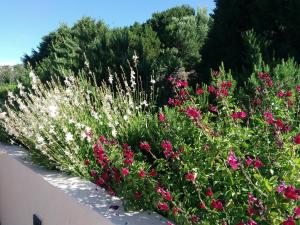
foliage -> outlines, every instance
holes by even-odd
[[[259,38],[267,42],[262,42],[263,46],[262,51],[263,60],[270,64],[274,57],[279,60],[283,58],[294,57],[297,63],[300,59],[299,44],[299,30],[295,28],[300,26],[300,22],[298,12],[300,8],[300,2],[294,0],[290,1],[280,0],[264,0],[260,1],[250,0],[235,0],[231,1],[221,0],[216,0],[216,7],[212,16],[214,22],[208,35],[208,40],[203,49],[203,57],[205,61],[202,66],[217,68],[221,61],[229,68],[235,70],[235,75],[244,81],[248,78],[241,77],[248,74],[241,74],[245,68],[248,72],[252,65],[247,58],[241,57],[241,54],[246,54],[248,47],[243,40],[243,33],[252,30]]]
[[[300,136],[299,113],[300,93],[299,76],[293,78],[294,73],[298,75],[299,66],[293,61],[289,60],[274,67],[264,66],[262,71],[253,74],[248,84],[252,91],[250,103],[247,109],[235,94],[236,83],[229,72],[222,67],[217,71],[212,72],[213,81],[209,86],[197,84],[196,89],[192,89],[185,80],[180,80],[170,76],[168,80],[178,93],[162,108],[156,108],[139,86],[136,70],[131,68],[130,80],[123,74],[121,79],[111,75],[109,81],[112,85],[104,83],[99,87],[95,86],[95,82],[87,80],[83,74],[77,77],[71,76],[65,79],[65,86],[54,80],[44,85],[32,72],[32,90],[25,93],[21,87],[20,96],[10,95],[5,111],[1,113],[2,123],[11,135],[28,147],[33,158],[50,166],[82,176],[107,189],[110,194],[123,197],[125,206],[129,209],[148,209],[157,211],[179,224],[277,224],[298,221],[300,214],[299,206],[300,188],[299,178],[300,156]]]
[[[199,9],[195,15],[194,9],[188,6],[184,6],[180,7],[175,7],[160,13],[153,14],[152,18],[147,22],[153,29],[157,34],[162,44],[162,48],[166,53],[172,55],[168,57],[173,57],[179,61],[175,65],[169,64],[163,60],[160,64],[170,69],[170,65],[172,69],[176,68],[183,66],[188,70],[194,69],[201,61],[200,50],[204,44],[208,30],[209,17],[208,19],[206,9]],[[162,57],[165,58],[166,56]]]
[[[22,82],[26,85],[28,85],[28,81],[29,82],[26,69],[20,64],[12,66],[0,66],[0,109],[2,108],[4,104],[7,97],[8,92],[15,92],[17,88],[17,84],[18,82]],[[7,142],[9,139],[8,135],[4,132],[3,126],[2,128],[0,124],[0,141],[3,142]]]
[[[10,66],[0,66],[0,85],[4,84],[8,84],[17,83],[17,80],[25,81],[24,80],[25,75],[26,77],[26,71],[23,65],[19,64],[18,65]]]
[[[170,9],[160,13],[155,13],[151,19],[142,24],[136,23],[129,27],[111,29],[101,21],[98,22],[88,17],[84,17],[71,27],[62,24],[56,31],[52,32],[44,37],[37,50],[33,50],[31,55],[24,55],[24,64],[30,63],[42,81],[49,80],[51,75],[66,76],[71,73],[77,74],[85,67],[84,62],[88,61],[90,67],[95,74],[98,83],[108,79],[108,66],[112,72],[119,74],[122,70],[120,66],[125,70],[125,74],[129,73],[130,69],[128,65],[127,59],[132,57],[135,51],[140,56],[139,71],[141,79],[144,81],[144,89],[150,89],[145,84],[148,84],[152,76],[160,76],[161,73],[169,73],[183,66],[188,70],[194,69],[201,60],[200,50],[204,43],[208,30],[209,19],[205,10],[198,10],[196,14],[193,8],[186,6],[181,6]]]
[[[7,93],[10,91],[14,92],[17,88],[17,85],[15,84],[4,84],[0,85],[0,111],[3,106],[5,101],[7,98]],[[1,124],[0,125],[0,142],[6,142],[10,139],[9,138],[7,134]]]

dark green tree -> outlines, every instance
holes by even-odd
[[[200,63],[201,59],[200,50],[205,42],[208,30],[209,17],[208,17],[205,9],[199,9],[196,14],[194,9],[188,6],[179,6],[160,13],[153,14],[152,18],[147,23],[151,24],[154,31],[156,31],[159,38],[162,44],[160,66],[167,68],[169,68],[169,72],[175,68],[184,67],[188,70],[194,69],[196,65]]]
[[[36,71],[43,80],[49,79],[51,75],[68,76],[70,73],[77,74],[84,68],[87,60],[90,68],[95,74],[98,81],[104,80],[108,78],[108,67],[113,72],[120,73],[122,67],[128,75],[129,69],[128,60],[131,60],[135,51],[139,57],[138,71],[145,85],[153,76],[157,78],[162,74],[171,73],[182,67],[188,70],[193,70],[197,64],[201,62],[200,50],[206,39],[208,28],[209,18],[205,10],[198,10],[197,12],[192,8],[188,6],[179,6],[160,13],[155,13],[150,20],[142,24],[136,23],[129,27],[109,29],[102,21],[98,22],[88,17],[84,17],[71,27],[66,25],[62,25],[55,31],[45,36],[36,50],[33,50],[31,55],[24,55],[24,64],[30,64]]]
[[[248,61],[250,57],[245,57],[249,52],[249,42],[245,42],[243,34],[248,31],[253,30],[258,39],[267,41],[260,44],[263,59],[267,62],[274,58],[277,59],[293,57],[299,62],[300,58],[300,29],[300,19],[298,15],[300,8],[300,2],[296,0],[233,0],[229,1],[225,0],[215,0],[216,7],[212,16],[214,22],[208,36],[208,40],[203,49],[203,62],[202,67],[217,69],[221,62],[223,61],[226,67],[233,69],[236,78],[242,81],[247,79],[241,75],[246,71],[251,71],[252,63]]]

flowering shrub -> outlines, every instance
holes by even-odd
[[[11,96],[2,122],[8,131],[31,149],[33,155],[47,160],[60,169],[72,172],[88,178],[111,194],[123,197],[126,208],[155,210],[178,224],[232,224],[236,225],[275,224],[294,225],[300,219],[300,156],[300,127],[299,123],[300,103],[300,84],[294,83],[286,88],[280,79],[265,71],[255,74],[250,81],[254,88],[249,105],[242,104],[235,93],[236,82],[222,68],[212,73],[213,80],[209,86],[199,84],[194,91],[185,80],[177,80],[170,76],[168,80],[175,86],[178,94],[168,100],[170,104],[153,112],[145,99],[134,98],[136,92],[121,93],[121,89],[115,94],[109,86],[95,87],[84,79],[66,79],[66,87],[53,82],[47,86],[41,84],[33,77],[34,91],[30,93],[22,93],[22,98]]]

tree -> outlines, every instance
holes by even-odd
[[[144,84],[148,83],[154,74],[157,79],[160,74],[168,74],[173,72],[179,68],[184,67],[188,70],[193,70],[201,61],[200,50],[206,39],[208,28],[209,19],[205,10],[198,10],[196,14],[194,9],[188,6],[180,6],[158,13],[153,14],[152,18],[143,24],[136,23],[129,27],[109,29],[102,21],[98,22],[88,17],[84,17],[71,27],[62,24],[56,31],[50,33],[43,38],[37,50],[33,50],[31,55],[24,55],[24,64],[30,63],[37,72],[43,81],[49,79],[51,75],[67,76],[71,73],[78,74],[81,70],[85,68],[85,60],[89,62],[90,69],[94,72],[98,81],[108,80],[108,66],[112,72],[121,73],[121,67],[129,74],[128,60],[132,59],[134,52],[138,53],[139,59],[138,70]]]
[[[241,74],[246,71],[250,71],[252,63],[244,60],[250,60],[243,57],[249,48],[249,43],[244,42],[243,34],[248,31],[253,30],[260,40],[266,40],[265,46],[262,42],[262,57],[267,62],[274,57],[278,59],[291,57],[292,55],[299,63],[300,59],[300,29],[300,19],[297,14],[300,9],[300,2],[296,0],[241,0],[215,0],[216,7],[212,16],[214,22],[208,36],[208,40],[204,47],[202,52],[204,60],[202,65],[208,69],[209,67],[217,69],[221,62],[223,61],[226,67],[233,69],[235,73],[235,77],[244,80],[248,77],[241,77]]]
[[[156,31],[162,45],[160,66],[169,68],[169,71],[183,66],[188,70],[194,69],[196,65],[200,63],[201,59],[200,51],[206,39],[208,28],[209,18],[205,9],[199,9],[196,15],[194,9],[188,6],[183,6],[179,7],[175,7],[160,13],[153,14],[152,18],[147,23],[151,24],[154,31]]]

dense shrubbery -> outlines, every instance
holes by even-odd
[[[26,69],[21,65],[19,63],[18,65],[12,66],[0,66],[0,108],[2,108],[7,98],[8,92],[14,92],[18,89],[17,88],[18,81],[25,83],[28,86],[29,82]],[[8,136],[4,131],[0,124],[0,141],[5,142],[9,140]]]
[[[294,0],[287,1],[283,0],[233,0],[229,1],[225,0],[215,0],[216,6],[212,15],[213,24],[212,25],[202,53],[203,61],[202,67],[217,69],[221,62],[234,71],[235,79],[247,80],[247,71],[251,70],[251,58],[248,54],[248,47],[243,38],[246,32],[253,31],[257,37],[256,47],[260,47],[263,59],[268,63],[272,62],[274,58],[280,60],[283,58],[294,57],[297,62],[300,63],[300,35],[299,30],[300,22],[298,14],[300,7],[300,1]]]
[[[16,89],[17,85],[17,81],[20,81],[24,83],[28,83],[26,79],[26,75],[27,73],[25,68],[21,65],[16,65],[14,66],[0,66],[0,106],[5,103],[4,102],[7,97],[8,90],[9,91],[13,91]]]
[[[149,83],[151,76],[155,75],[157,79],[161,73],[165,73],[172,72],[180,67],[184,67],[188,70],[194,69],[201,61],[200,51],[205,41],[207,35],[209,19],[205,10],[196,11],[187,5],[170,9],[160,13],[156,13],[146,22],[142,24],[136,23],[129,27],[111,29],[102,21],[97,22],[92,19],[87,17],[80,20],[73,26],[69,27],[65,25],[60,26],[57,30],[44,37],[37,50],[33,50],[32,55],[24,55],[24,64],[30,63],[33,67],[42,81],[49,80],[51,76],[56,75],[63,76],[68,75],[71,70],[76,74],[85,67],[84,62],[88,59],[90,68],[93,70],[98,81],[108,80],[108,66],[112,72],[121,72],[120,65],[127,73],[130,70],[127,59],[132,57],[135,50],[140,57],[139,70],[140,76],[145,85]]]
[[[177,94],[168,100],[168,105],[157,109],[152,101],[141,91],[135,70],[131,69],[131,80],[118,79],[110,74],[110,81],[113,85],[102,84],[99,88],[81,76],[66,78],[64,87],[57,80],[43,85],[32,72],[32,91],[27,93],[20,89],[20,97],[11,95],[5,111],[1,113],[2,121],[8,132],[29,148],[34,159],[41,163],[88,178],[111,193],[123,197],[126,208],[156,210],[179,224],[286,224],[294,224],[300,215],[299,201],[300,191],[299,176],[300,159],[299,155],[300,145],[299,104],[300,92],[298,66],[292,61],[288,61],[271,68],[265,66],[251,76],[247,86],[252,90],[250,101],[245,105],[239,101],[241,93],[235,91],[236,83],[224,69],[212,72],[213,80],[209,86],[199,84],[195,89],[189,88],[187,80],[178,80],[171,76],[167,79],[175,88]]]

